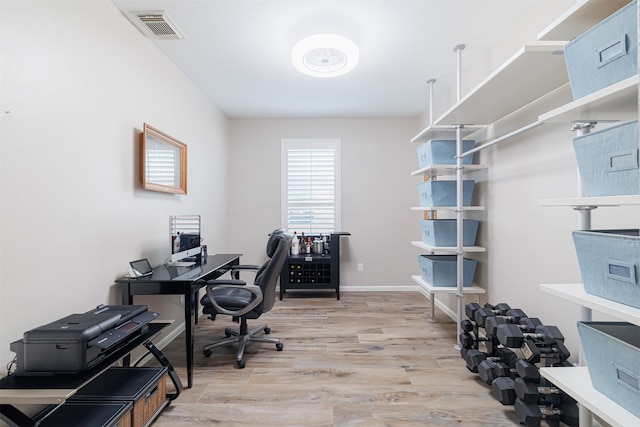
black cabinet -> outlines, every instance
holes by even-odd
[[[285,262],[280,277],[280,300],[282,300],[287,290],[334,290],[336,293],[336,298],[340,300],[340,237],[349,235],[351,233],[341,232],[339,233],[332,233],[329,237],[329,250],[322,254],[308,254],[290,255]],[[310,235],[312,240],[318,236]]]

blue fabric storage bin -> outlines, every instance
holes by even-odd
[[[637,58],[637,31],[636,0],[635,0],[571,41],[565,47],[565,56],[568,74],[574,99],[578,99],[638,73]]]
[[[422,235],[422,241],[427,244],[432,246],[449,247],[457,245],[457,224],[455,219],[437,219],[435,220],[420,220],[420,224]],[[477,220],[471,220],[463,219],[463,246],[474,246],[476,239],[479,223]]]
[[[627,305],[640,308],[640,229],[628,229],[626,230],[609,230],[573,231],[573,238],[585,291],[590,294]]]
[[[588,197],[597,196],[629,195],[640,194],[640,178],[638,136],[638,120],[634,120],[599,131],[590,133],[574,138],[573,143],[583,188],[584,195]]]
[[[420,206],[425,207],[433,207],[456,206],[456,197],[457,193],[455,180],[431,180],[417,184],[420,202]],[[473,180],[463,180],[463,206],[469,206],[471,202],[475,181]]]
[[[421,276],[423,280],[433,286],[440,287],[457,287],[457,255],[418,255],[418,261],[420,268]],[[463,286],[467,287],[472,285],[473,278],[475,273],[477,262],[476,260],[464,258],[463,263]]]
[[[578,322],[578,330],[592,384],[595,389],[621,406],[636,416],[640,418],[640,327],[627,322]]]
[[[456,164],[456,140],[429,140],[417,147],[418,160],[419,162],[419,168],[422,168],[433,165],[447,165]],[[463,140],[463,153],[474,148],[475,144],[475,140]],[[470,155],[462,157],[462,164],[471,164],[473,159],[473,155]]]

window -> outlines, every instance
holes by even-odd
[[[340,230],[340,139],[282,139],[282,226],[292,232],[311,234],[326,234]]]

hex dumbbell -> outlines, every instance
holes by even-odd
[[[482,336],[477,336],[469,332],[464,332],[459,335],[459,339],[460,343],[463,348],[472,349],[478,349],[480,342],[484,342],[488,353],[493,354],[499,343],[496,337],[492,336],[488,337]]]
[[[515,322],[507,317],[503,316],[488,316],[484,322],[484,327],[486,331],[487,335],[495,336],[497,332],[497,326],[501,324],[508,324],[512,323],[517,325],[523,332],[535,332],[536,327],[542,325],[542,323],[538,318],[522,317]],[[516,319],[513,316],[512,319]]]
[[[496,352],[499,354],[499,358],[492,358],[483,360],[478,366],[477,370],[480,378],[484,382],[488,385],[491,385],[493,380],[498,377],[506,376],[510,376],[513,371],[515,374],[515,367],[516,363],[519,359],[515,352],[509,349],[500,349]]]
[[[529,362],[516,356],[514,352],[510,360],[503,357],[501,361],[494,361],[489,359],[482,361],[478,367],[478,373],[481,379],[488,385],[492,385],[494,379],[501,377],[522,377],[529,381],[537,381],[539,378],[539,372],[537,367]]]
[[[495,361],[511,361],[516,356],[514,352],[508,349],[501,348],[496,350],[496,355],[494,356],[480,351],[476,349],[468,349],[464,357],[468,368],[471,372],[478,373],[478,369],[480,365],[483,361],[488,359]]]
[[[496,377],[491,383],[493,396],[503,405],[513,405],[516,399],[515,382],[512,376]],[[515,363],[516,379],[524,379],[528,381],[538,381],[540,377],[538,368],[534,365],[523,359],[520,359]]]
[[[524,344],[525,338],[531,338],[535,340],[538,340],[545,344],[552,344],[558,341],[564,342],[564,337],[557,327],[541,325],[536,327],[535,332],[531,333],[528,332],[524,333],[518,325],[510,324],[501,324],[496,327],[496,335],[500,343],[506,347],[513,348],[520,348]]]
[[[515,378],[514,383],[515,395],[525,403],[538,403],[542,401],[549,404],[549,401],[560,401],[570,403],[574,403],[576,402],[560,389],[551,384],[545,385],[530,380],[526,380],[522,378]],[[556,395],[559,399],[548,398]]]
[[[502,314],[511,308],[507,303],[501,303],[494,306],[485,303],[484,307],[479,305],[478,303],[469,303],[465,305],[465,313],[468,319],[475,321],[475,315],[476,311],[480,309],[484,309],[495,314]]]
[[[517,397],[514,405],[515,411],[520,421],[527,426],[540,426],[542,420],[545,419],[559,420],[569,426],[578,426],[579,422],[579,411],[576,403],[562,403],[559,407],[553,406],[538,405],[534,403],[527,403]]]
[[[476,303],[469,303],[465,305],[465,313],[468,319],[475,321],[475,311],[476,311],[481,308],[480,304]]]
[[[519,309],[513,309],[509,308],[505,310],[492,309],[488,308],[481,308],[476,310],[474,314],[474,319],[477,325],[481,327],[485,327],[485,321],[488,317],[493,316],[499,316],[516,323],[521,319],[519,318],[527,317],[523,311]],[[509,307],[507,306],[502,308]]]
[[[521,348],[523,357],[534,363],[538,363],[543,358],[545,358],[545,365],[550,366],[559,364],[565,361],[570,357],[570,353],[568,349],[562,341],[556,341],[549,345],[543,345],[538,343],[531,339],[527,338]]]
[[[468,319],[465,319],[460,322],[461,328],[462,331],[467,332],[471,332],[474,330],[474,326],[472,321]]]

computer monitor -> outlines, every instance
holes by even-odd
[[[170,217],[171,255],[170,262],[177,262],[192,257],[200,255],[201,251],[200,242],[201,242],[200,223],[200,215],[176,215]]]

